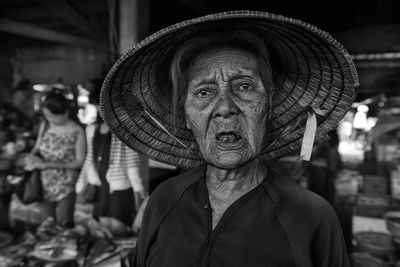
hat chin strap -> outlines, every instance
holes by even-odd
[[[317,122],[316,115],[313,109],[309,109],[311,110],[307,112],[307,121],[306,123],[304,135],[302,141],[300,156],[301,159],[305,161],[309,161],[311,157],[314,142],[317,126]]]
[[[314,141],[317,128],[317,120],[316,115],[325,116],[327,116],[329,110],[319,108],[309,107],[308,111],[307,112],[307,120],[301,146],[300,158],[305,161],[309,161],[311,157]]]

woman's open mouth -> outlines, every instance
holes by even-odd
[[[242,140],[242,136],[240,134],[233,132],[221,132],[216,135],[216,139],[219,143],[226,144],[234,144]]]

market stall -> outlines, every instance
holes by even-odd
[[[21,191],[24,187],[23,183],[27,178],[28,173],[25,169],[25,158],[34,146],[38,125],[38,120],[27,124],[18,119],[19,113],[11,106],[3,105],[0,109],[0,227],[0,267],[5,266],[9,267],[18,266],[123,266],[128,260],[136,241],[136,235],[132,232],[128,235],[115,237],[92,216],[92,205],[84,202],[79,195],[75,204],[74,223],[74,228],[68,228],[57,225],[53,217],[45,217],[43,210],[45,204],[41,202],[25,203],[21,197]],[[35,99],[39,102],[42,95],[50,90],[62,90],[54,88],[53,84],[46,87],[42,86],[41,90],[35,89]],[[77,88],[66,88],[61,88],[65,94],[73,99],[77,100]],[[78,100],[73,107],[77,108]]]
[[[131,254],[136,242],[136,236],[113,237],[109,234],[108,230],[101,226],[99,222],[89,216],[85,210],[78,210],[75,217],[76,226],[70,229],[61,227],[55,223],[54,218],[48,217],[38,226],[29,230],[18,236],[9,236],[8,243],[0,247],[0,266],[6,266],[10,267],[19,266],[122,266],[128,266],[129,256]]]
[[[400,123],[399,111],[400,103],[397,98],[383,98],[376,98],[379,102],[363,101],[368,104],[362,109],[365,113],[364,124],[357,125],[359,129],[352,129],[358,132],[345,141],[348,148],[356,148],[362,152],[362,156],[355,165],[347,166],[339,173],[335,182],[336,194],[335,207],[343,224],[346,220],[349,224],[349,234],[348,247],[351,252],[351,258],[355,267],[365,267],[400,266],[400,241],[399,237],[400,221],[400,133]],[[358,107],[362,104],[355,104],[354,112],[361,112]],[[368,125],[367,121],[375,123]]]

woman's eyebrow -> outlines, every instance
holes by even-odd
[[[242,70],[236,71],[232,73],[227,73],[223,75],[224,79],[224,81],[230,81],[239,79],[243,78],[247,78],[254,79],[255,77],[255,72],[251,69],[244,69]],[[198,78],[191,81],[192,86],[196,87],[202,85],[216,84],[217,82],[217,75],[208,75],[210,76],[202,77],[198,77]]]
[[[198,77],[198,78],[191,81],[191,84],[194,86],[204,85],[211,84],[215,84],[216,82],[216,76],[215,74],[204,77]]]
[[[254,72],[250,70],[251,71],[246,71],[244,72],[240,71],[232,73],[227,74],[228,77],[224,77],[226,81],[230,81],[231,82],[236,80],[245,79],[252,79],[254,80],[256,76]]]
[[[215,80],[211,79],[198,79],[200,80],[192,81],[191,85],[194,87],[203,86],[201,85],[206,85],[215,84]]]
[[[234,74],[229,77],[230,80],[235,80],[245,78],[249,78],[253,79],[256,77],[252,74],[254,73],[247,74],[237,73],[238,74]]]

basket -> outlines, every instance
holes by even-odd
[[[393,267],[393,265],[389,262],[383,260],[368,253],[362,252],[355,252],[351,254],[352,267]]]
[[[360,251],[370,253],[374,255],[381,256],[392,255],[397,253],[398,249],[397,245],[393,241],[391,235],[379,232],[367,231],[363,231],[354,234],[354,238]]]
[[[383,214],[383,218],[385,219],[386,223],[386,225],[389,231],[393,236],[394,238],[399,239],[400,239],[400,212],[396,211],[390,211]]]

